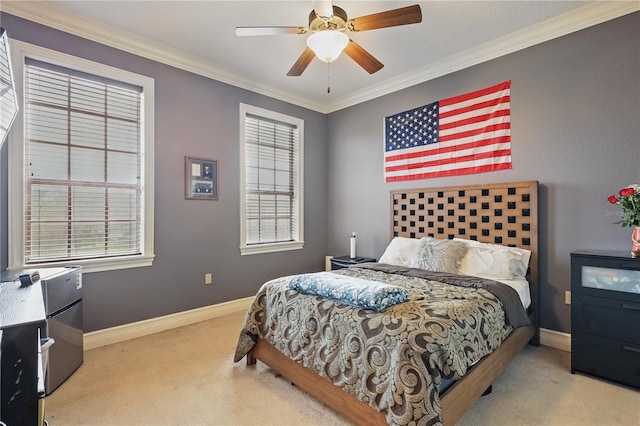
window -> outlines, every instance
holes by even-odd
[[[240,179],[241,221],[241,255],[298,249],[303,248],[303,161],[303,120],[248,105],[240,104],[240,147],[241,175]]]
[[[48,50],[17,42],[20,56],[22,89],[20,130],[11,136],[18,141],[10,153],[10,231],[10,268],[78,264],[87,272],[150,265],[153,257],[153,80],[148,78]]]

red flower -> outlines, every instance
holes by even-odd
[[[630,196],[634,194],[634,189],[631,187],[626,187],[628,188],[621,189],[619,192],[620,195],[624,197],[625,196]]]
[[[618,195],[615,194],[608,197],[607,200],[611,203],[618,206],[622,209],[622,214],[619,221],[614,223],[620,224],[623,226],[635,226],[640,227],[640,184],[631,184],[618,191]]]

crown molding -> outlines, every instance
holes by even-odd
[[[596,1],[537,24],[511,33],[482,44],[473,48],[434,62],[424,67],[418,68],[381,84],[353,93],[341,98],[337,98],[327,106],[327,110],[332,112],[419,84],[520,50],[611,20],[640,10],[640,1]]]
[[[479,64],[634,12],[640,11],[640,1],[621,1],[596,1],[540,23],[514,32],[455,55],[448,57],[363,90],[352,93],[325,103],[315,103],[293,93],[246,78],[233,71],[175,49],[148,40],[63,10],[43,2],[21,1],[0,1],[0,11],[87,39],[228,84],[325,114],[333,112]]]
[[[272,86],[265,85],[252,79],[241,76],[235,71],[227,69],[198,57],[173,48],[130,33],[51,5],[45,2],[33,1],[0,1],[0,11],[80,37],[190,72],[257,93],[307,108],[318,112],[327,113],[325,105],[312,102],[305,98]]]

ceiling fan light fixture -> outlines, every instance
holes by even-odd
[[[313,0],[312,3],[314,11],[317,17],[323,20],[328,21],[332,18],[333,14],[333,7],[331,1],[323,0]]]
[[[349,42],[349,37],[344,32],[333,30],[325,30],[314,33],[307,38],[307,45],[315,54],[322,61],[329,63],[335,61],[340,55]]]

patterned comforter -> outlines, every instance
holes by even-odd
[[[390,425],[423,424],[441,424],[439,391],[442,379],[460,379],[469,367],[499,346],[516,326],[526,325],[528,321],[516,292],[504,284],[477,278],[376,264],[362,264],[355,267],[338,270],[334,273],[393,284],[408,289],[408,301],[388,307],[381,312],[358,309],[316,296],[303,294],[288,288],[291,277],[282,277],[265,283],[258,292],[246,316],[235,353],[235,362],[240,361],[252,348],[259,336],[288,357],[315,371],[367,404],[384,413]]]

